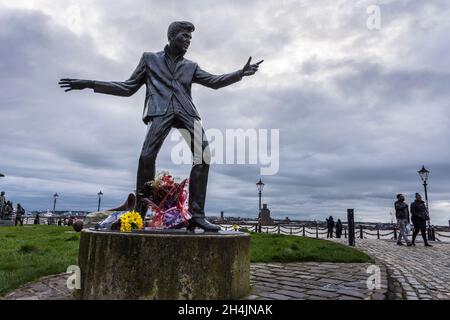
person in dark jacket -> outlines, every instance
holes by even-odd
[[[332,216],[330,216],[327,220],[326,218],[327,224],[327,230],[328,228],[327,234],[327,238],[333,238],[333,234],[334,226],[335,226],[334,221]]]
[[[411,217],[414,226],[414,230],[412,238],[412,245],[415,245],[415,240],[420,230],[424,241],[425,246],[429,247],[433,246],[428,243],[426,235],[426,223],[429,219],[428,210],[425,203],[422,199],[421,195],[417,192],[415,195],[415,201],[410,205]]]
[[[336,238],[341,238],[343,227],[342,223],[340,219],[338,219],[336,225]]]
[[[404,239],[408,246],[410,246],[413,244],[409,241],[408,234],[407,226],[410,222],[410,215],[408,207],[408,205],[405,201],[405,198],[403,194],[397,194],[397,200],[394,205],[395,207],[396,217],[398,226],[400,230],[399,236],[397,241],[397,245],[403,245],[402,241],[402,237]]]
[[[16,227],[19,222],[22,227],[23,225],[23,215],[25,214],[25,210],[23,208],[20,203],[17,204],[16,215],[15,221],[15,225]]]
[[[7,201],[6,200],[5,193],[3,190],[0,194],[0,217],[3,218],[3,215],[4,209],[6,205]]]

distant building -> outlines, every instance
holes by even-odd
[[[270,210],[267,208],[267,204],[263,204],[263,208],[261,210],[261,225],[273,225],[274,223],[274,222],[270,215]]]
[[[221,211],[220,214],[220,220],[223,221],[224,221],[224,211]]]

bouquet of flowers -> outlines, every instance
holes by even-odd
[[[145,202],[152,214],[149,226],[153,228],[167,229],[174,228],[180,228],[188,225],[188,221],[192,218],[191,214],[189,213],[187,201],[189,193],[188,191],[189,179],[185,179],[179,183],[179,179],[174,179],[166,170],[157,175],[154,181],[149,184],[151,188],[149,197],[145,199]]]
[[[139,213],[133,210],[134,211],[128,212],[120,216],[120,231],[123,232],[130,232],[133,230],[138,230],[143,229],[143,222],[141,217]]]

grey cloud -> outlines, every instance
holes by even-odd
[[[173,20],[191,20],[197,27],[188,57],[212,73],[233,71],[242,66],[249,55],[266,59],[258,75],[219,91],[195,86],[192,93],[207,128],[280,128],[280,173],[262,178],[267,184],[262,198],[277,217],[320,219],[331,214],[344,218],[346,208],[353,206],[360,217],[372,221],[388,221],[394,195],[400,191],[411,195],[422,188],[416,172],[423,163],[430,168],[430,198],[435,202],[449,201],[447,181],[450,177],[449,118],[448,99],[449,74],[444,53],[448,48],[442,12],[450,12],[446,2],[386,1],[382,3],[383,27],[379,33],[369,32],[365,26],[367,0],[357,3],[326,1],[308,3],[269,1],[262,5],[256,1],[217,3],[203,1],[184,4],[182,17],[176,13],[180,6],[178,1],[134,1],[134,8],[127,2],[94,1],[88,4],[100,13],[96,31],[111,45],[121,46],[116,59],[105,57],[93,36],[88,32],[77,35],[56,24],[51,17],[36,11],[2,9],[0,23],[1,120],[0,141],[2,147],[0,171],[8,176],[1,180],[2,187],[15,202],[19,200],[29,209],[48,209],[53,191],[61,192],[60,208],[94,210],[99,188],[105,192],[105,206],[116,206],[133,190],[138,156],[146,129],[140,119],[143,105],[143,89],[130,99],[100,95],[88,91],[63,93],[56,84],[60,77],[73,77],[107,80],[124,80],[130,75],[143,51],[161,50],[166,41],[167,26]],[[257,214],[257,192],[255,184],[259,177],[259,165],[212,165],[207,206],[208,212],[252,217]],[[348,49],[348,55],[309,56],[307,51],[294,51],[298,40]],[[189,166],[177,166],[170,162],[171,141],[167,140],[160,153],[156,166],[183,177],[189,176]],[[294,61],[291,70],[275,78],[264,67],[277,60],[286,51]],[[386,51],[369,51],[375,42],[384,47],[390,29],[402,20],[411,22],[399,25],[399,35]],[[442,224],[448,220],[448,212],[441,211],[432,217]],[[245,18],[250,9],[256,15],[255,19]],[[383,55],[393,55],[394,64]],[[89,8],[83,4],[82,11]]]

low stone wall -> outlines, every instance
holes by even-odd
[[[202,234],[180,233],[167,234],[153,233],[123,233],[85,229],[81,232],[79,258],[79,264],[81,271],[81,289],[77,295],[77,299],[236,299],[247,295],[250,290],[250,236],[244,233],[226,232],[219,234]]]

